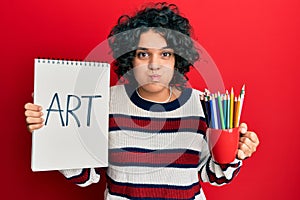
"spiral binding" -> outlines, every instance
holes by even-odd
[[[36,59],[38,63],[42,63],[57,64],[69,65],[80,66],[86,66],[103,67],[107,67],[108,65],[108,63],[107,62],[89,61],[70,60],[64,59],[54,59],[48,58],[46,59],[42,58],[38,58]]]

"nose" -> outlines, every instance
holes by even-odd
[[[151,70],[156,70],[160,69],[161,64],[160,61],[159,56],[154,54],[150,57],[148,65],[148,68]]]

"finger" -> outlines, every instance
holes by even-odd
[[[39,124],[43,123],[44,119],[42,118],[28,117],[26,119],[26,123],[29,124]]]
[[[248,148],[250,149],[251,153],[255,152],[256,150],[257,145],[249,138],[247,137],[240,137],[239,141],[244,144],[247,145]]]
[[[237,155],[238,159],[243,160],[246,158],[247,158],[247,157],[242,150],[239,149],[237,153]]]
[[[258,145],[259,144],[259,140],[257,134],[255,132],[250,131],[246,132],[243,136],[242,134],[242,137],[246,137],[250,139],[254,144]]]
[[[247,132],[248,128],[246,123],[241,123],[239,127],[239,129],[240,133],[245,134]]]
[[[248,157],[250,157],[252,155],[252,151],[251,150],[245,143],[239,142],[239,150],[243,151],[244,155]]]
[[[42,126],[43,128],[43,124],[31,124],[27,126],[29,132],[33,132],[33,131],[41,128]]]
[[[44,113],[37,111],[36,111],[26,110],[25,112],[25,116],[28,117],[34,117],[39,118],[44,115],[42,114]]]
[[[42,107],[38,105],[30,103],[26,103],[24,107],[26,110],[39,111],[43,110],[42,109]]]

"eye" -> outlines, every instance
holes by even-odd
[[[172,56],[174,54],[172,52],[166,51],[167,52],[162,52],[162,57],[164,58],[168,58]]]
[[[168,52],[164,52],[161,54],[165,57],[169,57],[171,54]]]
[[[142,59],[147,57],[150,55],[146,52],[140,51],[141,52],[137,52],[136,55],[137,57]]]

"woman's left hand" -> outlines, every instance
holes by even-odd
[[[251,157],[254,152],[256,151],[259,144],[259,140],[255,132],[249,131],[248,132],[247,124],[245,123],[241,123],[239,128],[240,130],[241,136],[240,134],[239,145],[237,155],[238,159],[240,159],[242,160],[246,158]]]

